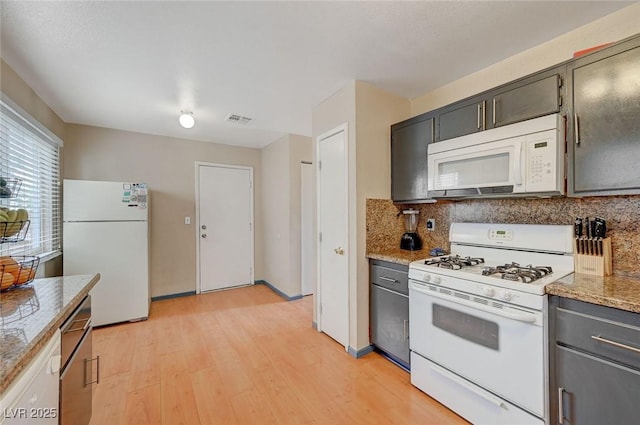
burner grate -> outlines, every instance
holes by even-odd
[[[461,257],[458,255],[455,256],[439,257],[431,259],[425,260],[423,264],[427,265],[455,270],[463,269],[461,268],[465,267],[478,265],[484,263],[484,258]]]
[[[535,266],[531,265],[523,266],[517,263],[513,262],[512,263],[494,267],[487,267],[482,271],[482,275],[487,276],[493,276],[512,281],[517,281],[525,283],[531,283],[543,277],[552,273],[552,268],[549,266]]]

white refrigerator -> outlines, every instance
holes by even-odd
[[[149,229],[148,225],[149,197],[147,185],[143,183],[112,182],[73,180],[64,179],[63,184],[63,274],[67,275],[100,273],[101,279],[91,291],[92,301],[92,325],[98,326],[148,318],[150,303],[149,257]]]

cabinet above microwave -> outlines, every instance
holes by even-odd
[[[512,82],[460,101],[436,110],[437,122],[436,141],[442,141],[499,127],[551,114],[560,112],[564,102],[565,89],[564,84],[565,66],[551,68]]]

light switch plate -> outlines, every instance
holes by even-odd
[[[187,216],[184,218],[184,222],[186,226],[187,225],[191,224],[191,218]]]

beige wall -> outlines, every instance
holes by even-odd
[[[262,149],[262,204],[263,244],[264,266],[262,278],[283,292],[288,295],[294,295],[289,292],[290,288],[289,273],[290,266],[289,225],[289,208],[290,202],[289,181],[289,136],[287,135]]]
[[[14,102],[53,133],[64,141],[65,137],[65,124],[59,116],[18,76],[19,75],[0,58],[0,91],[7,96]],[[45,277],[58,276],[62,274],[62,262],[60,256],[41,264],[38,270],[37,277]],[[62,163],[64,150],[62,148],[60,158]]]
[[[65,124],[62,120],[18,75],[13,69],[0,59],[0,90],[23,109],[62,140],[65,140]]]
[[[263,242],[264,267],[263,278],[288,296],[293,297],[301,294],[300,219],[300,160],[311,161],[311,138],[294,135],[287,135],[262,149],[262,182]]]
[[[548,42],[522,52],[475,73],[467,76],[413,99],[411,103],[411,116],[415,116],[492,88],[543,69],[559,64],[571,58],[574,52],[587,48],[610,42],[614,42],[638,34],[640,30],[640,3],[636,3],[623,9],[556,38]]]
[[[409,116],[410,104],[408,100],[385,92],[369,84],[359,81],[349,83],[341,90],[313,110],[313,121],[314,156],[317,154],[317,138],[324,133],[346,122],[348,126],[348,147],[347,152],[349,168],[348,177],[349,203],[348,238],[349,262],[349,348],[356,350],[369,346],[369,302],[368,263],[366,257],[366,198],[375,196],[390,197],[390,158],[389,137],[390,125]]]
[[[257,149],[246,148],[95,127],[69,124],[66,130],[63,177],[69,179],[120,181],[140,181],[148,183],[151,191],[150,220],[152,296],[157,296],[194,291],[196,287],[196,241],[195,216],[195,161],[201,161],[254,167],[254,205],[259,206],[261,202],[261,152]],[[255,277],[260,280],[263,271],[261,210],[258,206],[255,210]],[[191,225],[184,225],[184,216],[192,217]]]
[[[290,195],[289,200],[289,220],[290,278],[290,283],[288,295],[298,295],[302,293],[301,282],[301,233],[301,161],[308,162],[312,160],[312,141],[310,137],[291,134],[289,144],[289,191]]]

